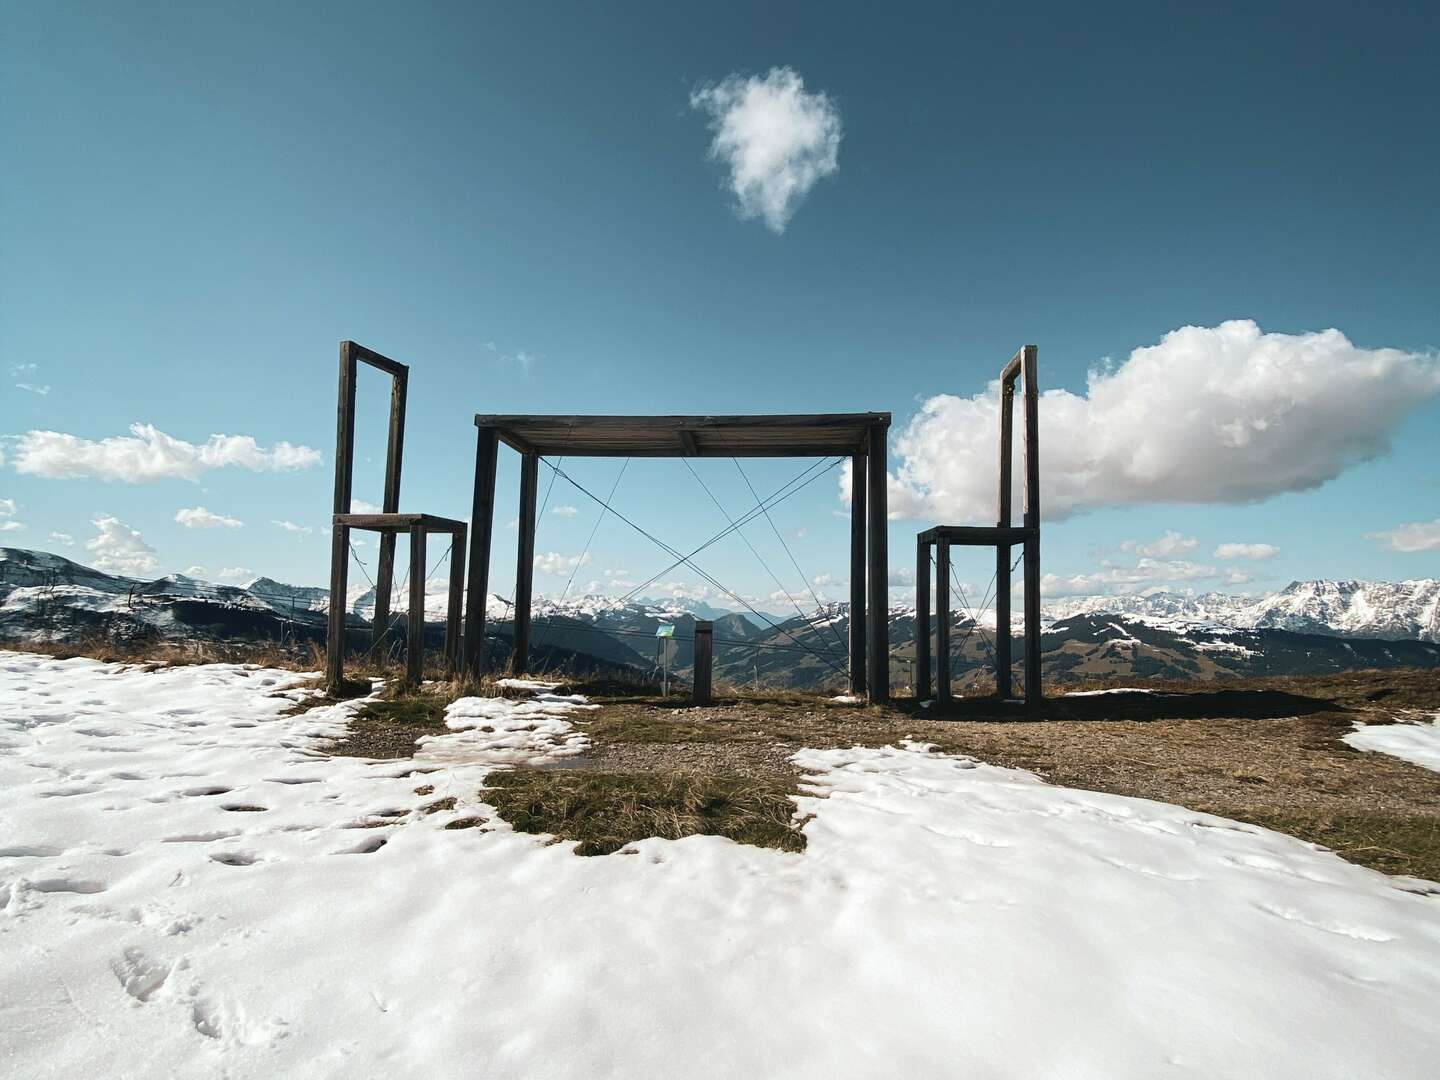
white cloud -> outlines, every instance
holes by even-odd
[[[302,526],[287,520],[272,520],[271,524],[285,531],[301,535],[308,535],[314,531],[312,527],[306,526]]]
[[[913,586],[915,582],[915,570],[911,567],[890,568],[888,575],[888,585],[893,586]]]
[[[1217,574],[1215,567],[1184,560],[1169,560],[1141,557],[1134,566],[1119,566],[1103,561],[1101,570],[1088,574],[1069,575],[1043,574],[1041,581],[1041,593],[1047,596],[1144,593],[1174,582],[1215,578]]]
[[[319,451],[282,441],[267,450],[249,436],[212,435],[204,444],[195,444],[173,437],[148,424],[131,424],[129,436],[115,436],[96,441],[61,432],[33,430],[14,438],[14,469],[20,473],[59,479],[91,478],[105,480],[121,480],[133,483],[172,478],[196,480],[209,469],[240,466],[258,472],[292,471],[321,464]]]
[[[658,596],[668,596],[678,599],[705,600],[710,597],[711,591],[708,586],[694,584],[681,581],[672,581],[655,585],[651,594]]]
[[[1150,503],[1245,503],[1320,486],[1353,464],[1387,452],[1391,434],[1406,414],[1440,392],[1440,365],[1434,356],[1354,346],[1338,329],[1297,335],[1263,332],[1252,320],[1234,320],[1215,327],[1188,327],[1168,333],[1158,345],[1136,349],[1122,365],[1091,372],[1084,397],[1060,389],[1044,393],[1040,400],[1041,504],[1045,518],[1056,520],[1098,507]],[[994,521],[999,388],[997,381],[970,399],[943,394],[929,399],[894,441],[900,464],[888,488],[892,515],[956,523]],[[849,462],[840,481],[842,501],[849,499]]]
[[[12,499],[0,499],[0,532],[17,531],[23,529],[25,525],[14,519],[17,512],[17,503]]]
[[[559,516],[570,517],[579,514],[578,508],[572,505],[561,505],[553,508],[551,513]]]
[[[805,527],[799,527],[792,535],[795,540],[802,540],[806,538],[808,534],[808,529]]]
[[[1170,530],[1154,543],[1142,544],[1133,540],[1124,541],[1121,545],[1122,550],[1135,552],[1138,556],[1165,558],[1190,552],[1198,546],[1197,539],[1184,537],[1178,532]]]
[[[1213,557],[1224,560],[1242,559],[1256,561],[1268,560],[1279,554],[1279,550],[1277,546],[1266,543],[1252,543],[1229,542],[1219,544],[1213,553]]]
[[[1399,552],[1410,553],[1440,549],[1440,518],[1430,522],[1407,523],[1392,530],[1364,534],[1366,539],[1384,542],[1391,549]]]
[[[181,571],[182,575],[190,577],[203,577],[206,572],[205,567],[197,564],[188,567]]]
[[[1225,585],[1231,586],[1247,584],[1254,579],[1251,575],[1243,571],[1236,569],[1232,569],[1226,572],[1223,580]]]
[[[361,499],[352,497],[351,502],[351,513],[362,514],[379,514],[383,512],[382,506]]]
[[[38,385],[25,382],[19,382],[15,384],[16,388],[41,396],[47,396],[51,389],[50,385]]]
[[[42,396],[47,396],[51,389],[49,385],[40,385],[27,380],[38,372],[37,364],[31,363],[13,364],[9,365],[9,374],[12,379],[18,378],[22,380],[14,383],[15,388]]]
[[[235,529],[243,527],[243,523],[237,519],[212,512],[201,506],[190,508],[182,508],[176,512],[175,521],[190,529],[225,528]]]
[[[235,566],[221,569],[216,577],[223,581],[239,581],[252,577],[254,572],[251,569],[240,566]]]
[[[713,137],[708,154],[729,168],[729,186],[737,201],[737,211],[742,219],[761,218],[775,234],[781,234],[806,194],[820,179],[838,171],[838,153],[842,135],[839,110],[824,92],[807,93],[800,75],[788,67],[772,68],[765,77],[731,74],[718,83],[702,87],[691,94],[690,105],[709,114]]]
[[[74,546],[74,538],[69,534],[56,531],[52,531],[48,536],[49,540],[67,547]]]
[[[100,570],[131,576],[143,576],[154,572],[158,565],[154,548],[144,541],[140,533],[112,516],[100,514],[91,519],[99,534],[87,541],[84,547],[94,555],[93,565]]]
[[[815,576],[812,580],[812,584],[818,587],[839,586],[847,583],[842,579],[835,575],[827,573],[823,573]]]
[[[592,560],[588,552],[581,556],[565,556],[555,551],[534,555],[534,568],[543,573],[559,575],[568,573],[579,566],[588,565]]]

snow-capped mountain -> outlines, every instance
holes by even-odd
[[[1165,592],[1146,595],[1069,597],[1046,603],[1044,612],[1051,621],[1080,615],[1113,614],[1178,627],[1194,625],[1238,629],[1278,629],[1301,633],[1392,640],[1440,641],[1440,580],[1421,579],[1397,582],[1329,581],[1296,581],[1277,593],[1257,598],[1211,592],[1194,596]]]

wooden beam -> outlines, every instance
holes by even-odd
[[[693,699],[698,704],[709,704],[712,700],[713,642],[713,622],[708,620],[696,620],[694,626]]]
[[[1038,351],[1032,344],[1022,348],[1023,362],[1025,432],[1025,472],[1023,522],[1031,534],[1024,547],[1025,681],[1027,712],[1036,716],[1042,709],[1040,605],[1040,485],[1038,419]]]
[[[528,671],[531,628],[531,617],[539,455],[526,453],[522,456],[519,504],[516,578],[513,613],[514,623],[514,647],[511,667],[512,673],[518,675]]]
[[[1011,579],[1010,565],[1012,549],[1009,545],[996,545],[996,586],[995,601],[996,623],[995,639],[996,679],[996,695],[1002,700],[1010,698],[1012,691]]]
[[[342,342],[342,348],[348,348],[353,356],[367,364],[394,376],[402,376],[408,374],[408,367],[366,347],[351,341]]]
[[[919,534],[919,538],[932,542],[943,538],[953,546],[995,546],[1001,544],[1011,544],[1023,542],[1032,532],[1021,526],[1013,526],[1006,528],[991,526],[935,526]]]
[[[868,696],[872,703],[885,702],[889,697],[888,597],[888,548],[887,425],[877,424],[869,429],[867,452],[868,477],[867,506],[868,527],[867,534],[868,557],[867,562],[868,608]]]
[[[916,598],[916,613],[914,630],[916,679],[915,684],[915,696],[918,702],[931,698],[931,630],[930,607],[930,543],[917,539],[915,580]]]
[[[696,456],[698,452],[697,444],[693,430],[682,428],[678,431],[681,451],[684,456]]]
[[[418,686],[423,678],[425,616],[426,532],[422,525],[418,523],[410,530],[409,602],[407,644],[407,666],[406,679],[409,684]]]
[[[484,640],[490,554],[493,530],[494,493],[498,448],[498,435],[494,428],[480,428],[477,432],[476,464],[470,528],[470,545],[467,580],[468,584],[464,647],[466,672],[476,676],[481,675],[485,653]]]
[[[943,704],[951,700],[951,684],[952,666],[950,652],[951,630],[950,579],[950,559],[949,542],[942,539],[935,544],[935,603],[936,657],[935,662],[936,700]]]
[[[864,454],[857,454],[851,458],[851,539],[849,637],[849,668],[851,693],[857,696],[866,692],[866,509],[867,464]]]
[[[382,512],[397,513],[399,505],[408,378],[408,369],[401,368],[398,373],[392,373],[392,386],[384,486],[382,497]],[[376,580],[376,604],[372,627],[372,649],[378,648],[388,630],[394,575],[394,561],[396,545],[396,534],[386,531],[380,536]]]
[[[352,350],[353,342],[341,342],[339,364],[339,383],[337,399],[337,431],[335,465],[334,514],[348,513],[351,505],[356,384],[356,363]]]
[[[327,689],[334,692],[339,690],[343,681],[344,671],[346,599],[349,544],[349,529],[341,523],[332,527],[330,594],[328,616],[326,679]]]
[[[449,559],[449,580],[444,652],[449,670],[453,674],[459,672],[462,611],[465,575],[466,529],[462,526],[452,536]]]

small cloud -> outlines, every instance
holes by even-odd
[[[73,536],[63,532],[53,531],[48,536],[49,541],[68,547],[74,547],[74,541]]]
[[[555,552],[534,555],[534,568],[542,573],[558,575],[568,573],[583,565],[587,565],[593,560],[588,552],[581,556],[566,556]]]
[[[212,435],[204,444],[196,444],[168,435],[150,424],[132,423],[129,435],[92,440],[61,432],[33,430],[14,438],[14,468],[18,473],[56,479],[95,479],[135,483],[175,478],[195,481],[209,469],[239,466],[255,472],[282,472],[314,467],[323,461],[318,450],[281,441],[267,450],[249,436]]]
[[[177,511],[174,520],[189,529],[227,528],[232,529],[243,527],[243,522],[237,519],[212,512],[202,506],[183,508]]]
[[[1212,557],[1224,560],[1245,559],[1243,560],[1261,561],[1273,558],[1279,554],[1279,547],[1266,543],[1250,543],[1228,542],[1217,545]]]
[[[50,385],[37,385],[26,382],[19,382],[15,384],[18,389],[32,393],[42,397],[48,395],[51,389]]]
[[[553,508],[551,513],[559,516],[570,517],[577,515],[579,513],[578,508],[572,505],[560,505]]]
[[[285,531],[303,536],[311,534],[314,530],[309,526],[302,526],[287,520],[272,520],[271,524]]]
[[[1135,552],[1138,556],[1158,558],[1166,558],[1190,552],[1198,546],[1198,540],[1184,537],[1178,532],[1169,530],[1160,539],[1152,543],[1144,544],[1131,540],[1124,541],[1120,546],[1122,550]]]
[[[14,499],[0,499],[0,532],[19,531],[25,526],[15,518],[18,508]]]
[[[728,186],[736,199],[736,211],[742,219],[761,218],[772,233],[781,234],[807,194],[819,180],[838,171],[838,152],[842,136],[840,112],[824,92],[806,92],[801,76],[790,67],[776,67],[763,77],[731,74],[719,82],[699,88],[690,95],[691,108],[708,113],[713,136],[708,155],[729,168]]]
[[[1243,571],[1237,569],[1233,569],[1226,572],[1223,580],[1224,584],[1233,586],[1246,584],[1252,581],[1253,577],[1249,574]]]
[[[98,531],[98,535],[86,541],[85,548],[94,555],[93,565],[98,569],[130,576],[143,576],[154,572],[158,565],[154,548],[144,541],[141,534],[111,515],[99,514],[92,519],[92,523]]]
[[[239,566],[222,568],[216,576],[223,581],[238,581],[250,578],[254,573],[251,569]]]
[[[1365,538],[1374,541],[1382,542],[1392,550],[1404,553],[1410,553],[1434,550],[1440,550],[1440,518],[1430,522],[1409,523],[1387,531],[1366,533]]]
[[[205,567],[197,564],[187,567],[181,571],[181,574],[188,577],[203,577],[206,573]]]
[[[913,586],[915,582],[914,569],[909,567],[890,569],[888,576],[888,585],[893,586]]]
[[[379,514],[383,512],[382,507],[378,505],[362,499],[352,498],[351,503],[351,512],[358,514]]]
[[[806,538],[808,534],[808,529],[804,527],[796,529],[792,536],[795,540],[802,540]]]
[[[839,586],[845,584],[843,580],[835,575],[827,573],[823,573],[815,576],[812,580],[812,584],[818,587]]]

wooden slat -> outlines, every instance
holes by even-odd
[[[448,667],[452,674],[459,671],[462,610],[465,574],[466,529],[462,526],[453,536],[450,554],[447,612],[444,649]]]
[[[512,657],[512,674],[519,675],[528,670],[531,624],[531,610],[539,455],[526,453],[522,458],[518,524],[517,561],[513,616],[514,620],[514,647]]]
[[[870,703],[881,703],[889,699],[888,600],[888,513],[886,425],[876,424],[869,429],[867,444],[868,486],[867,497],[867,571],[868,601],[867,655],[868,659],[867,686]]]
[[[687,456],[824,456],[862,451],[868,428],[877,424],[889,426],[890,416],[886,413],[730,416],[606,416],[476,415],[476,426],[496,428],[502,441],[523,451],[548,455],[660,457]]]
[[[693,699],[698,704],[709,704],[712,699],[713,641],[713,622],[708,620],[696,620],[694,626]]]
[[[929,699],[931,695],[931,663],[930,572],[930,543],[917,539],[915,580],[916,598],[916,617],[914,634],[916,662],[915,697],[921,701]]]
[[[403,513],[399,514],[338,514],[333,516],[332,521],[342,523],[353,529],[376,532],[391,531],[407,531],[417,524],[422,526],[426,532],[452,532],[465,528],[465,522],[424,513]]]
[[[467,582],[468,590],[464,637],[465,669],[469,674],[480,676],[484,654],[484,637],[490,554],[493,530],[494,491],[498,450],[498,435],[495,428],[478,429]]]
[[[409,370],[407,366],[352,341],[346,341],[342,343],[342,349],[348,349],[353,357],[366,363],[393,376],[405,376]]]
[[[952,546],[989,546],[1022,542],[1032,535],[1031,530],[1017,526],[1002,528],[987,526],[935,526],[918,534],[918,538],[930,543],[943,538],[950,542]]]
[[[426,559],[426,530],[417,522],[410,531],[409,601],[407,647],[407,681],[413,685],[419,685],[423,676],[424,642],[424,616]]]
[[[327,688],[334,692],[340,689],[344,673],[346,598],[349,550],[349,531],[343,523],[338,523],[332,528],[330,593],[328,617],[327,648]]]
[[[950,654],[951,622],[950,587],[950,560],[949,543],[942,539],[935,544],[935,616],[936,655],[935,662],[936,700],[942,704],[951,701],[951,680],[952,666]]]
[[[866,459],[862,453],[851,458],[851,503],[850,602],[849,641],[850,683],[851,694],[864,694],[866,690],[866,536],[867,521],[865,496],[868,479]]]

